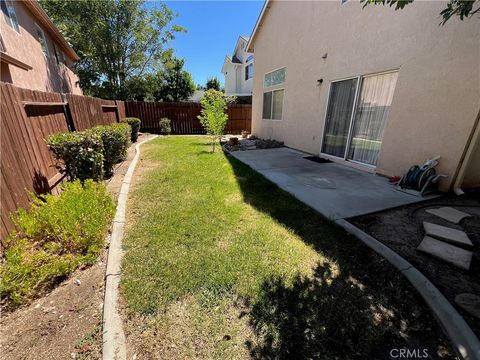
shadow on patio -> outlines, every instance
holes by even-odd
[[[393,348],[426,349],[431,358],[453,358],[453,351],[426,307],[405,279],[385,260],[311,208],[305,205],[233,157],[227,156],[232,167],[245,202],[270,216],[284,226],[292,230],[308,244],[331,260],[330,264],[317,264],[312,277],[306,278],[297,277],[293,284],[286,284],[282,278],[271,278],[263,283],[260,297],[252,304],[250,312],[250,325],[259,340],[246,343],[253,357],[265,359],[305,359],[309,358],[324,359],[390,359],[389,351]]]

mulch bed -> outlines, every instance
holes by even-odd
[[[462,293],[472,293],[480,296],[480,189],[460,197],[453,195],[446,195],[440,198],[394,209],[348,219],[353,224],[394,250],[421,271],[428,279],[434,283],[437,287],[457,309],[478,336],[480,336],[480,320],[472,316],[460,308],[455,302],[455,296]],[[466,271],[415,250],[424,237],[423,221],[429,222],[465,231],[474,245],[473,250],[474,254],[470,270]],[[463,219],[459,225],[454,224],[426,212],[425,210],[441,206],[449,206],[468,213],[473,217]]]

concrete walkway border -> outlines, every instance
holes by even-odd
[[[121,270],[121,262],[123,254],[122,243],[124,232],[126,205],[131,180],[140,155],[140,146],[146,142],[159,136],[156,135],[139,143],[135,147],[136,153],[128,168],[123,180],[118,200],[115,217],[113,223],[108,254],[107,265],[105,279],[105,291],[103,311],[103,343],[102,356],[103,360],[122,360],[126,359],[126,341],[123,326],[123,322],[117,308],[118,302],[118,287],[120,282]]]
[[[372,249],[382,256],[398,269],[410,282],[423,298],[450,340],[458,353],[463,359],[476,360],[480,359],[480,342],[463,318],[457,311],[441,293],[423,274],[401,256],[388,247],[345,220],[341,219],[334,221],[348,232],[354,235]]]

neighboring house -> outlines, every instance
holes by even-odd
[[[1,81],[12,84],[19,87],[44,91],[82,94],[79,84],[77,75],[73,72],[74,63],[79,60],[78,56],[35,0],[25,1],[12,1],[0,0],[2,14],[0,22],[0,43]]]
[[[441,27],[439,14],[446,2],[414,2],[398,12],[387,6],[364,6],[356,1],[337,1],[325,2],[302,2],[266,1],[249,41],[247,51],[255,53],[255,71],[253,91],[252,133],[258,136],[284,141],[287,146],[323,156],[348,165],[385,175],[401,175],[412,166],[436,155],[441,156],[438,172],[447,174],[448,178],[441,181],[441,191],[456,187],[480,187],[480,150],[479,141],[480,93],[480,22],[476,16],[461,21],[456,16]]]
[[[253,76],[254,70],[253,72],[254,61],[252,53],[248,52],[246,48],[249,38],[244,36],[240,36],[237,42],[232,56],[226,56],[223,64],[222,71],[225,77],[225,91],[226,95],[234,96],[252,96]]]
[[[188,100],[189,101],[196,102],[200,102],[202,98],[205,91],[206,90],[200,89],[196,89],[194,93]]]

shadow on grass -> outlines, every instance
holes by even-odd
[[[450,358],[451,350],[444,337],[423,303],[403,277],[386,261],[349,234],[233,157],[227,156],[236,177],[245,202],[268,215],[297,234],[301,239],[338,266],[338,270],[334,274],[328,265],[317,264],[312,277],[297,277],[292,284],[287,285],[281,277],[270,278],[263,283],[259,297],[252,305],[249,315],[249,322],[256,336],[255,340],[246,344],[254,358],[269,359],[390,359],[390,351],[399,347],[417,351],[422,355],[425,348],[431,358],[436,358],[438,351],[444,351],[446,358]]]

